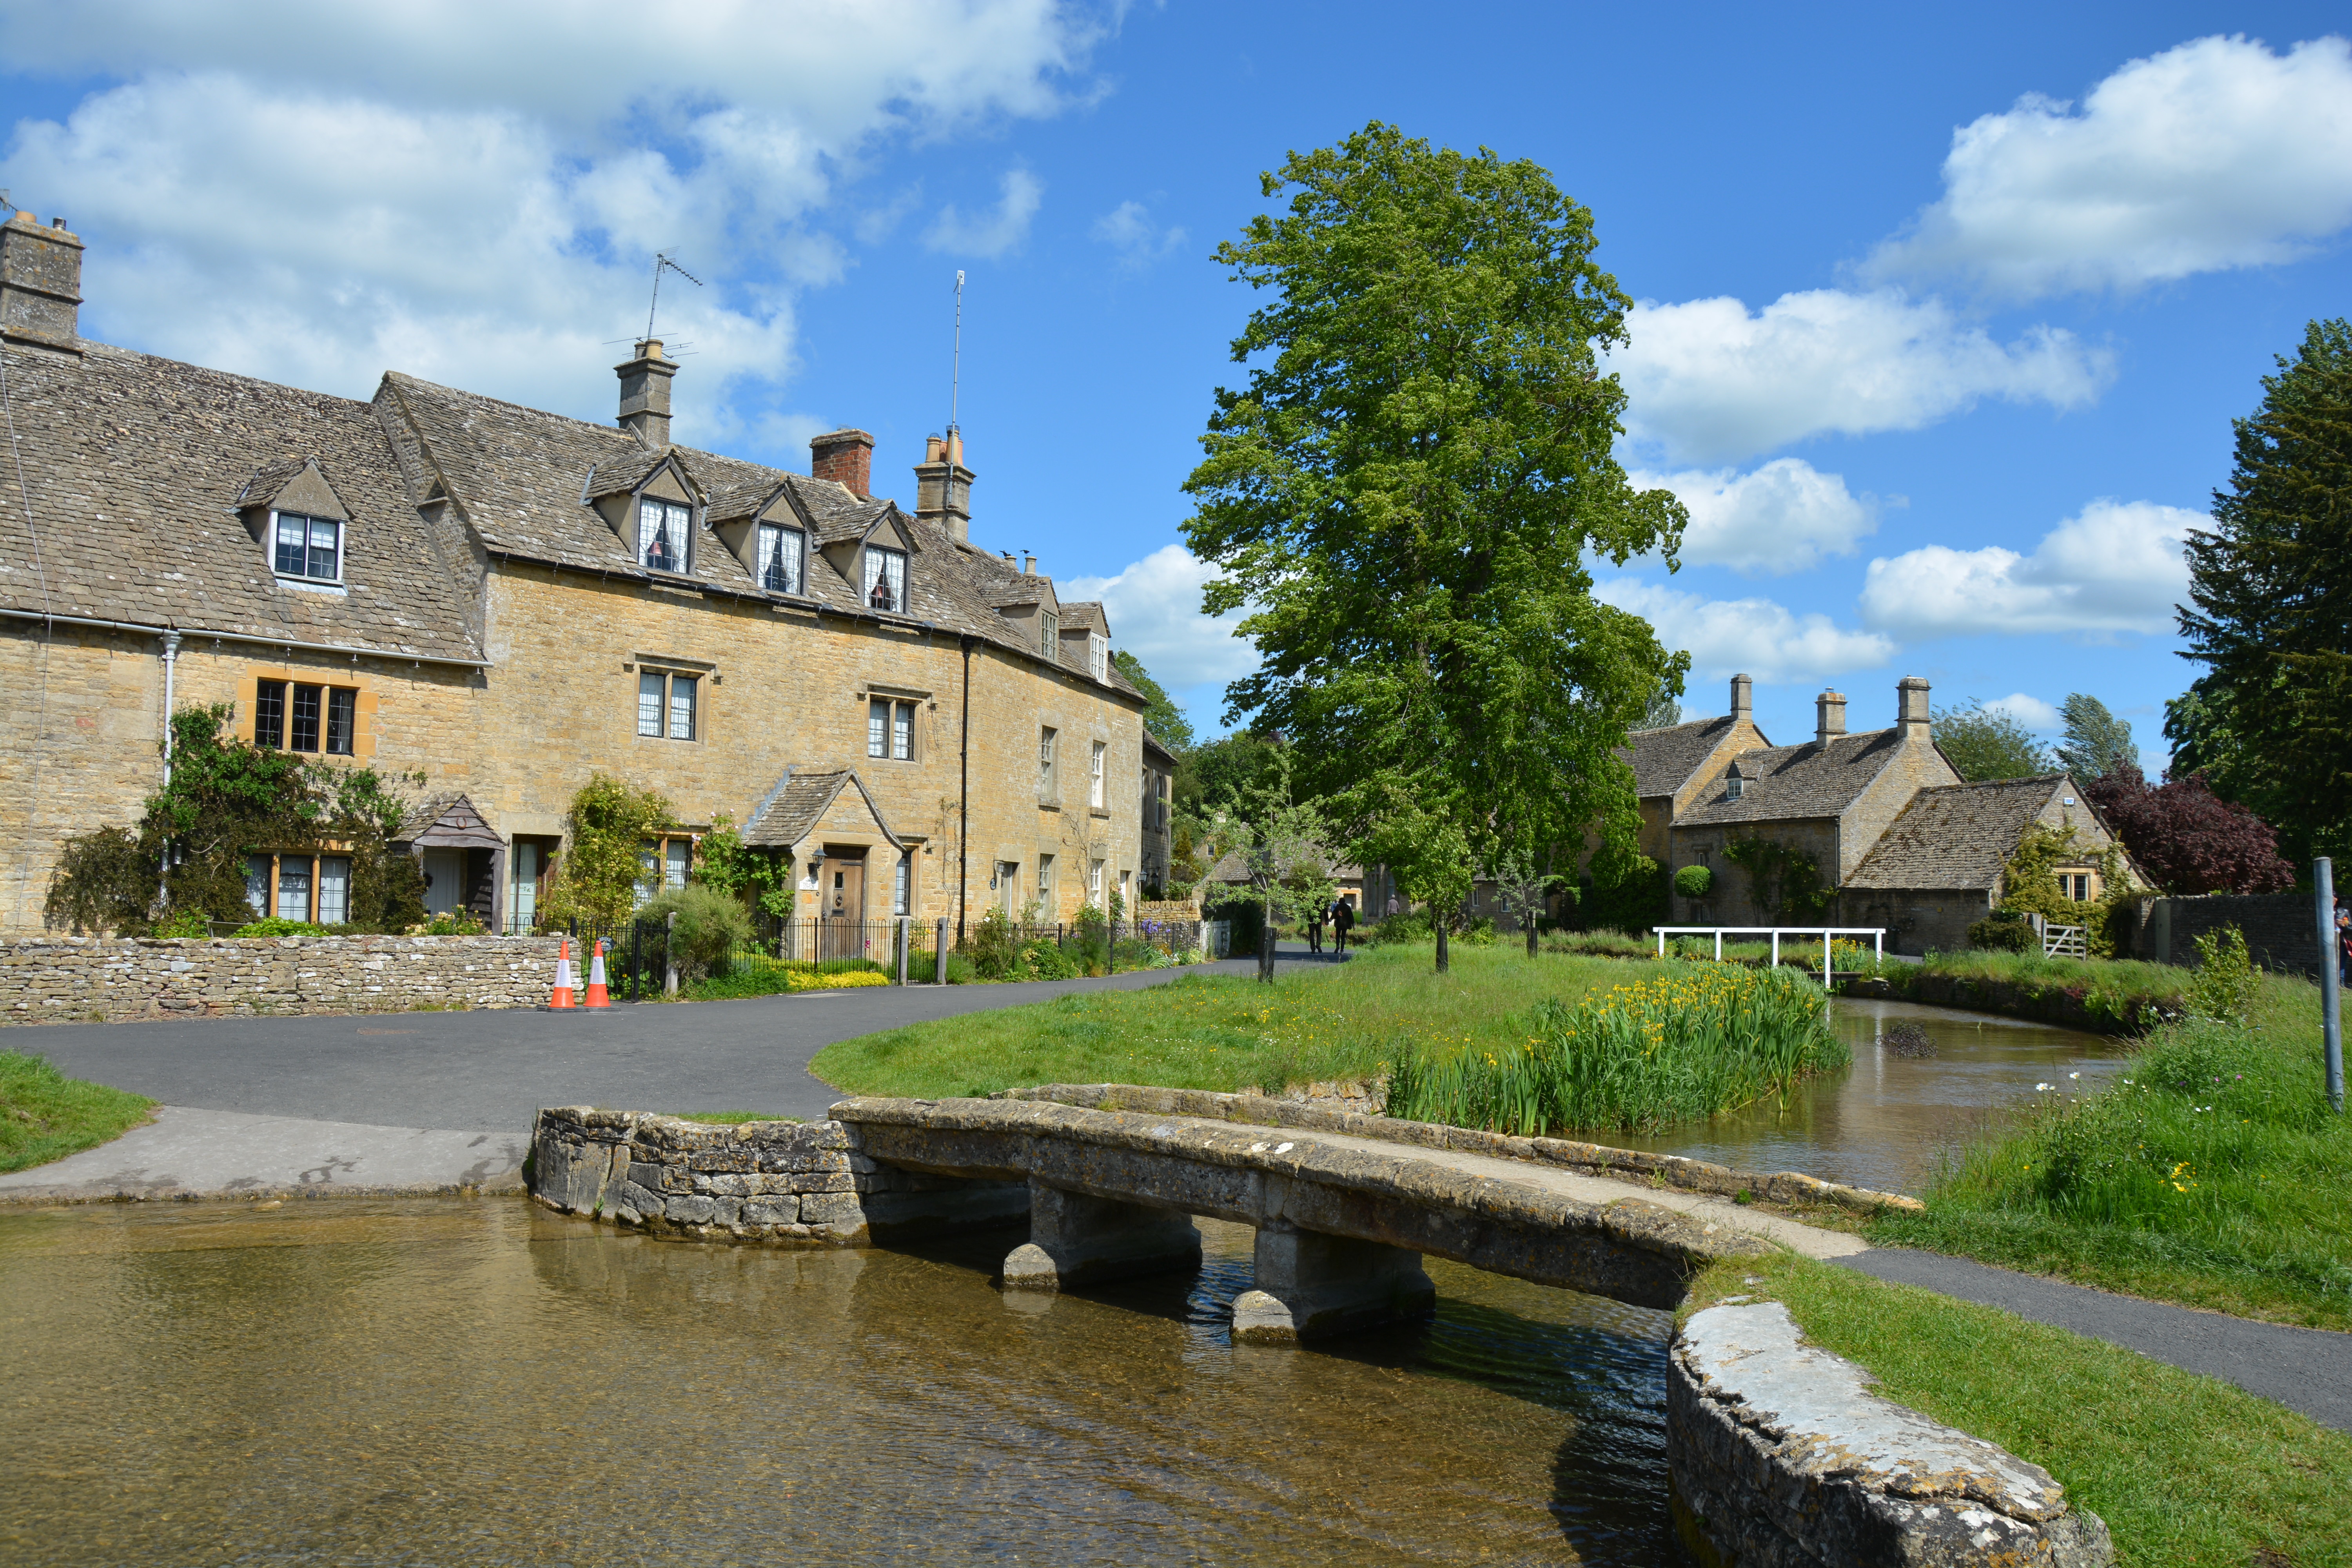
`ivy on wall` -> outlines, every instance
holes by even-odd
[[[1760,836],[1729,841],[1725,847],[1726,859],[1740,867],[1748,876],[1753,901],[1776,924],[1791,918],[1805,920],[1823,914],[1834,900],[1835,889],[1823,884],[1812,854]]]
[[[2085,926],[2085,942],[2095,956],[2111,956],[2115,949],[2113,918],[2132,893],[2121,850],[2111,843],[2097,857],[2104,889],[2102,898],[2087,904],[2067,898],[2054,873],[2060,865],[2081,864],[2087,858],[2073,826],[2053,828],[2038,823],[2028,826],[2014,854],[2005,863],[1998,913],[2017,917],[2037,914],[2057,924]]]
[[[572,803],[565,839],[541,918],[550,927],[574,920],[609,927],[634,911],[646,874],[642,858],[643,846],[674,827],[674,813],[666,796],[653,788],[638,789],[599,770],[576,792]]]

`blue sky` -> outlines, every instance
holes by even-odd
[[[1845,690],[1857,728],[1890,722],[1896,679],[1927,675],[1939,701],[2008,700],[2039,730],[2068,691],[2091,690],[2131,720],[2156,763],[2162,703],[2194,676],[2169,631],[2179,542],[2229,472],[2230,419],[2252,408],[2272,358],[2352,295],[2352,61],[2340,11],[2294,5],[1842,7],[1313,6],[1172,4],[1112,11],[1025,3],[412,5],[372,8],[91,0],[72,7],[0,3],[1,188],[89,240],[83,331],[109,342],[360,397],[388,367],[592,418],[610,419],[626,339],[642,331],[650,255],[667,246],[704,283],[665,288],[662,334],[686,345],[678,438],[803,469],[809,434],[845,424],[875,432],[879,488],[909,502],[923,436],[946,424],[953,272],[967,271],[961,422],[976,471],[974,535],[1109,601],[1113,627],[1209,729],[1251,652],[1197,614],[1203,568],[1181,550],[1181,486],[1249,296],[1208,255],[1263,205],[1257,174],[1379,117],[1428,139],[1536,160],[1594,214],[1602,261],[1641,304],[1615,364],[1633,395],[1623,461],[1684,494],[1696,520],[1682,571],[1603,569],[1601,590],[1695,655],[1689,707],[1713,712],[1733,669],[1757,674],[1759,718],[1776,740],[1810,734],[1815,691]]]

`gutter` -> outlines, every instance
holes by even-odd
[[[394,661],[405,658],[413,664],[429,664],[484,670],[493,668],[490,661],[418,654],[342,645],[320,644],[252,634],[127,622],[0,607],[0,616],[37,622],[81,626],[150,637],[206,637],[259,647]]]

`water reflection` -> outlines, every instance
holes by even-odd
[[[23,1479],[0,1518],[0,1559],[11,1563],[892,1562],[1653,1563],[1666,1559],[1661,1371],[1666,1316],[1432,1262],[1441,1303],[1435,1322],[1306,1353],[1228,1344],[1230,1300],[1249,1283],[1249,1231],[1209,1223],[1202,1274],[1036,1302],[1000,1296],[988,1278],[1018,1230],[924,1251],[795,1253],[657,1244],[553,1216],[510,1199],[233,1208],[109,1206],[0,1216],[0,1396],[13,1415]]]
[[[1611,1141],[1753,1170],[1793,1170],[1882,1191],[1917,1192],[1932,1178],[1939,1152],[2033,1095],[2040,1081],[2077,1091],[2099,1085],[2120,1066],[2126,1047],[2119,1041],[2032,1022],[1897,1002],[1843,999],[1832,1003],[1832,1025],[1854,1053],[1852,1068],[1809,1082],[1785,1107],[1770,1102],[1645,1138],[1633,1135]],[[1887,1027],[1905,1019],[1921,1026],[1937,1045],[1933,1058],[1893,1055],[1881,1042]]]

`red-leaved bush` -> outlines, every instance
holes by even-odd
[[[2172,778],[2151,789],[2137,767],[2126,764],[2084,784],[2085,794],[2113,832],[2119,836],[2137,867],[2168,893],[2181,895],[2214,892],[2250,894],[2285,891],[2294,885],[2294,868],[2278,855],[2275,833],[2269,824],[2246,807],[2220,799],[2199,773]]]

